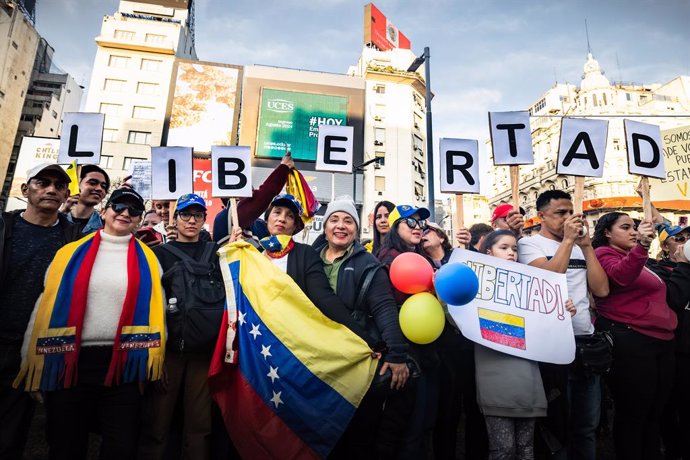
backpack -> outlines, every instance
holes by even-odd
[[[166,319],[168,334],[168,345],[171,351],[211,353],[214,349],[221,325],[225,307],[225,292],[223,280],[216,268],[214,258],[217,247],[216,243],[206,242],[200,261],[192,258],[179,249],[169,244],[162,245],[161,249],[166,250],[179,259],[162,277],[162,282],[169,297],[169,306],[166,310]],[[174,298],[178,300],[173,308],[170,301]]]

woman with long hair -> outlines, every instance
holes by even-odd
[[[166,339],[165,328],[164,297],[161,285],[161,271],[153,251],[132,235],[144,211],[143,199],[132,189],[118,189],[112,193],[103,212],[104,228],[58,250],[47,272],[44,292],[37,302],[24,339],[22,368],[14,384],[18,385],[25,380],[25,389],[46,402],[46,429],[51,459],[81,459],[87,456],[89,431],[95,427],[102,433],[101,459],[135,458],[140,427],[141,385],[148,381],[158,380],[162,376]]]
[[[649,247],[655,235],[651,222],[643,220],[636,229],[633,221],[626,213],[612,212],[601,217],[596,225],[592,242],[597,258],[609,278],[610,292],[606,298],[595,297],[598,316],[594,326],[601,331],[608,331],[613,337],[613,365],[609,375],[609,381],[616,412],[613,431],[614,441],[617,458],[654,460],[661,458],[660,443],[660,419],[672,387],[674,376],[674,331],[677,325],[677,316],[667,303],[667,289],[663,279],[644,266],[648,259]]]
[[[384,200],[376,204],[374,208],[374,236],[370,252],[375,256],[376,256],[382,244],[383,240],[390,230],[390,226],[388,220],[389,214],[394,210],[395,206],[392,202]]]

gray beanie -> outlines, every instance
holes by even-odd
[[[359,230],[360,226],[360,222],[358,214],[354,203],[351,197],[347,195],[343,195],[336,198],[328,204],[327,209],[324,215],[324,229],[325,227],[325,223],[333,213],[338,212],[344,212],[352,216]]]

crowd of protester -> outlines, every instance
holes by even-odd
[[[244,239],[264,254],[277,269],[288,275],[324,315],[350,329],[368,344],[379,362],[373,382],[329,459],[455,459],[459,450],[468,459],[595,459],[602,408],[602,389],[609,390],[614,404],[613,441],[616,458],[621,460],[690,459],[690,392],[690,265],[683,247],[690,235],[690,227],[674,226],[654,209],[653,220],[636,220],[622,212],[605,213],[591,230],[584,215],[574,213],[571,195],[558,189],[541,193],[536,203],[540,225],[538,233],[524,236],[524,211],[504,203],[494,209],[490,222],[458,229],[452,240],[438,223],[429,222],[430,210],[383,200],[373,207],[373,241],[360,244],[361,221],[351,197],[339,197],[329,203],[323,215],[323,232],[311,246],[296,242],[293,237],[305,228],[301,202],[282,191],[293,165],[289,153],[252,196],[237,203],[239,226],[229,227],[227,207],[215,218],[212,235],[204,229],[207,218],[206,200],[195,194],[182,195],[172,207],[168,201],[146,201],[126,183],[113,191],[106,171],[89,164],[80,168],[78,196],[69,196],[69,177],[59,165],[42,164],[30,170],[22,187],[27,209],[3,213],[0,222],[0,418],[0,459],[22,458],[37,402],[45,406],[45,434],[51,459],[86,459],[90,433],[100,434],[101,458],[184,459],[235,458],[236,454],[208,389],[207,374],[224,311],[224,285],[217,252],[220,246]],[[412,343],[402,333],[397,313],[409,295],[394,288],[387,270],[398,255],[414,251],[437,270],[449,261],[454,246],[566,275],[577,356],[571,365],[530,362],[468,341],[448,313],[441,337],[427,345]],[[657,238],[662,252],[650,255],[653,239]]]

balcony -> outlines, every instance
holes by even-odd
[[[96,39],[98,46],[127,50],[141,51],[155,53],[159,54],[174,55],[176,51],[175,48],[175,44],[172,40],[166,39],[159,42],[150,42],[143,39],[136,35],[134,39],[117,38],[111,35],[99,35]]]

